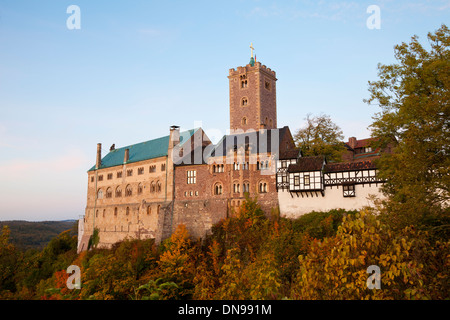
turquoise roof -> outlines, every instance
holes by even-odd
[[[170,135],[143,142],[120,148],[110,151],[107,155],[102,158],[100,169],[121,165],[123,164],[125,149],[129,149],[129,159],[126,163],[131,163],[156,158],[166,156],[168,155],[168,150]],[[188,130],[180,133],[180,143],[181,145],[189,139],[199,128]],[[95,165],[88,170],[89,171],[95,170]]]

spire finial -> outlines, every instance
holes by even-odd
[[[253,58],[253,52],[254,48],[252,42],[250,46],[251,52],[251,58]]]

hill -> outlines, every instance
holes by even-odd
[[[8,225],[10,229],[10,242],[18,248],[25,250],[30,249],[42,249],[49,243],[51,239],[57,236],[62,232],[66,230],[73,229],[75,233],[77,230],[77,220],[51,221],[45,221],[33,222],[17,220],[11,221],[0,221],[0,231],[4,225]]]

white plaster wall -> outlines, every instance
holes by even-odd
[[[299,193],[299,197],[294,193],[291,195],[289,191],[285,190],[279,190],[278,195],[280,210],[280,216],[288,218],[296,218],[312,211],[327,211],[333,209],[358,210],[365,206],[371,205],[371,203],[368,199],[369,195],[376,195],[379,199],[383,198],[382,194],[379,190],[381,184],[375,185],[377,184],[367,184],[363,185],[355,185],[355,197],[343,197],[342,186],[325,187],[325,195],[323,198],[320,192],[317,192],[318,196],[311,197],[311,193],[308,193],[308,197],[304,194],[304,198]]]

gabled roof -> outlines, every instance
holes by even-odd
[[[123,164],[125,149],[129,149],[129,159],[126,163],[131,163],[166,156],[168,155],[168,149],[170,136],[168,135],[163,137],[127,146],[110,151],[107,155],[102,158],[100,169],[121,165]],[[199,128],[188,130],[180,133],[180,145],[189,140],[189,139]],[[89,171],[95,170],[95,164]]]
[[[318,171],[322,170],[323,166],[326,161],[324,157],[322,156],[312,156],[310,157],[301,157],[297,160],[297,164],[290,164],[288,168],[288,172],[299,172],[314,171]]]
[[[220,156],[226,156],[231,149],[233,151],[239,148],[243,147],[249,150],[251,154],[260,153],[269,153],[276,152],[279,150],[272,150],[272,140],[278,138],[278,145],[279,147],[285,134],[288,132],[289,128],[286,126],[278,129],[267,129],[237,134],[225,135],[212,150],[210,154],[211,157]],[[276,135],[278,130],[278,136]]]

